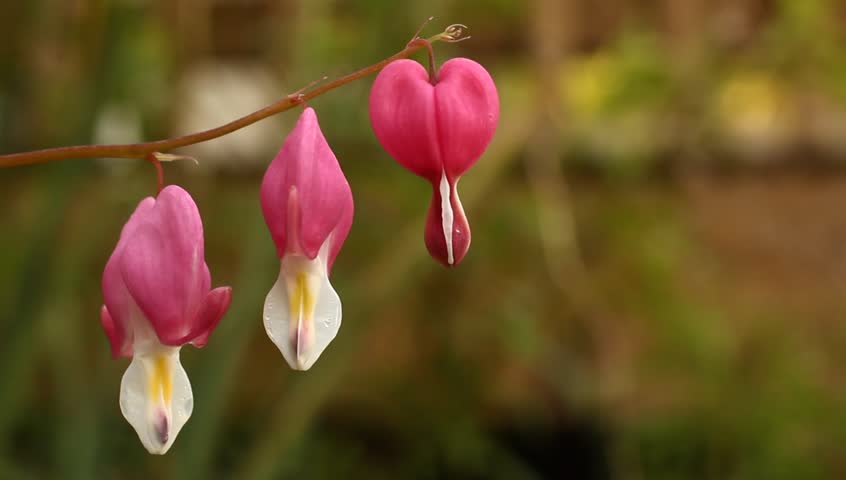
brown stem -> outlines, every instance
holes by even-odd
[[[154,165],[157,175],[157,194],[161,192],[164,186],[164,175],[162,166],[160,161],[156,154],[154,152],[147,154],[145,158]]]
[[[136,158],[143,159],[155,152],[165,152],[176,148],[203,142],[228,134],[276,114],[293,108],[306,101],[346,84],[378,71],[394,60],[408,57],[425,46],[429,49],[430,65],[434,63],[431,42],[441,40],[444,34],[439,34],[427,40],[411,42],[401,51],[379,62],[327,83],[308,92],[290,95],[261,109],[221,126],[207,130],[173,138],[133,144],[87,145],[61,147],[3,155],[0,155],[0,167],[5,167],[41,163],[57,160],[77,158]]]
[[[437,72],[434,58],[434,54],[431,42],[427,39],[420,38],[416,38],[409,42],[408,47],[415,46],[422,46],[426,48],[428,53],[429,69],[428,68],[430,84],[435,85],[437,82]]]

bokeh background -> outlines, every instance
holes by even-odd
[[[162,138],[219,125],[271,102],[317,78],[338,76],[398,52],[426,17],[436,17],[423,34],[432,35],[451,23],[468,24],[472,40],[436,46],[437,61],[465,55],[486,65],[497,83],[503,104],[499,127],[491,147],[461,182],[462,197],[473,231],[474,243],[461,267],[448,271],[428,257],[421,237],[431,187],[398,166],[378,145],[370,129],[366,105],[372,76],[310,101],[352,185],[356,203],[355,223],[331,279],[345,302],[340,334],[309,373],[292,372],[263,332],[260,309],[279,268],[257,201],[260,178],[298,115],[290,111],[224,138],[181,150],[201,161],[165,165],[166,180],[192,192],[205,219],[207,259],[216,285],[233,285],[234,302],[205,349],[182,349],[195,394],[195,412],[166,457],[149,456],[119,412],[117,391],[127,360],[112,360],[99,321],[101,271],[126,219],[140,199],[155,192],[154,170],[142,160],[87,159],[0,170],[0,479],[334,478],[821,479],[846,477],[846,96],[846,2],[834,0],[368,0],[35,0],[0,2],[0,152],[91,142],[122,143]]]

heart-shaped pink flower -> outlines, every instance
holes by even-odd
[[[370,119],[375,135],[388,153],[400,164],[417,175],[425,178],[433,185],[433,195],[427,216],[424,239],[430,254],[446,266],[456,266],[465,256],[471,241],[470,229],[456,189],[459,178],[478,160],[492,139],[499,118],[499,101],[496,88],[490,75],[480,64],[465,58],[455,58],[446,62],[440,69],[433,85],[426,70],[417,62],[405,59],[394,61],[379,73],[371,90],[369,102]]]

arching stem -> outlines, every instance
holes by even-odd
[[[434,58],[431,43],[438,41],[452,42],[460,41],[453,25],[442,32],[427,39],[415,39],[402,50],[391,56],[371,65],[305,92],[310,86],[256,111],[216,128],[177,137],[148,142],[127,144],[66,146],[4,155],[0,155],[0,167],[7,167],[78,158],[127,158],[148,159],[149,155],[203,142],[226,135],[276,114],[297,107],[309,100],[368,75],[379,71],[393,61],[410,56],[422,48],[428,48],[430,63],[430,75],[434,75]]]

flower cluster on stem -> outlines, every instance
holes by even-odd
[[[162,162],[190,158],[161,152],[223,136],[279,112],[303,105],[301,116],[262,178],[260,204],[279,260],[279,274],[264,303],[263,318],[266,332],[292,369],[309,370],[339,332],[342,312],[340,297],[328,277],[352,226],[354,209],[352,190],[318,122],[317,113],[304,102],[371,73],[380,72],[372,87],[369,104],[372,127],[379,141],[396,162],[432,183],[433,191],[424,233],[425,244],[433,257],[446,266],[456,266],[464,257],[470,245],[470,228],[456,190],[459,179],[484,152],[493,135],[499,117],[499,102],[493,81],[485,69],[471,59],[455,58],[436,68],[432,43],[466,40],[464,25],[454,25],[427,40],[416,36],[398,54],[318,87],[311,85],[264,108],[216,128],[170,139],[125,145],[84,145],[0,155],[0,167],[88,157],[146,158],[156,169],[156,196],[142,199],[126,222],[102,275],[103,305],[99,315],[114,357],[132,358],[120,383],[119,408],[149,453],[166,454],[193,411],[194,398],[188,376],[180,361],[180,349],[187,344],[203,347],[230,305],[233,290],[228,286],[212,288],[210,270],[206,263],[202,220],[196,203],[187,191],[176,185],[165,186]],[[429,70],[406,58],[423,47],[428,51]]]

